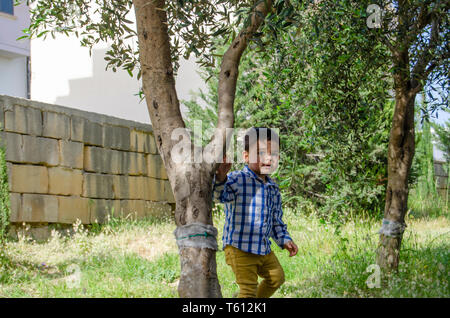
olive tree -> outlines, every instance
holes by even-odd
[[[105,55],[109,67],[114,70],[120,67],[142,80],[142,91],[146,101],[158,150],[163,160],[176,202],[175,219],[178,231],[185,233],[197,228],[205,232],[204,242],[214,240],[208,248],[201,244],[194,246],[179,244],[181,274],[178,290],[180,297],[222,297],[216,271],[216,240],[217,230],[213,227],[211,186],[215,171],[220,163],[227,139],[234,124],[234,113],[233,109],[240,58],[268,14],[275,14],[283,12],[286,1],[276,1],[277,11],[272,12],[273,0],[242,1],[232,0],[174,0],[30,0],[31,24],[25,32],[27,37],[40,37],[62,33],[79,37],[81,45],[91,48],[100,41],[108,42],[112,45]],[[204,147],[191,143],[190,133],[185,128],[175,87],[175,76],[180,55],[187,59],[193,53],[201,65],[208,65],[214,52],[212,39],[219,34],[227,34],[233,40],[222,57],[218,89],[218,120],[215,133],[209,144]],[[211,160],[192,161],[191,152],[181,160],[174,160],[180,148],[192,150],[193,154],[202,153]],[[130,42],[133,38],[139,44],[136,50]],[[135,12],[135,25],[130,17]]]
[[[400,247],[404,229],[408,197],[408,179],[415,150],[415,139],[414,110],[416,95],[422,91],[427,83],[440,81],[443,87],[448,87],[448,77],[450,52],[448,47],[449,33],[449,18],[450,2],[437,0],[401,0],[399,1],[381,1],[378,12],[374,7],[375,23],[371,25],[382,43],[387,46],[390,52],[391,73],[393,77],[395,106],[390,133],[388,152],[388,178],[383,225],[380,234],[380,243],[377,252],[377,263],[383,268],[390,270],[398,268]]]

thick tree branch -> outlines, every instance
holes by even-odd
[[[166,11],[162,10],[165,5],[165,0],[133,0],[136,15],[137,29],[139,44],[139,52],[142,76],[143,89],[145,96],[155,136],[156,144],[165,164],[171,182],[175,174],[171,168],[170,152],[175,141],[171,140],[171,135],[174,129],[185,127],[180,110],[178,97],[176,92],[170,50],[170,40],[168,32]]]
[[[421,77],[423,78],[423,81],[426,81],[429,76],[434,70],[438,65],[437,63],[433,61],[428,66],[423,72]],[[410,96],[414,96],[420,92],[423,88],[424,84],[419,82],[419,84],[414,87],[411,88],[410,92]]]
[[[272,0],[267,0],[263,1],[256,1],[257,4],[250,15],[249,22],[233,41],[223,56],[219,77],[218,90],[218,121],[216,130],[213,138],[208,147],[213,146],[212,149],[218,149],[218,145],[223,145],[224,151],[227,138],[226,133],[226,128],[233,128],[234,124],[234,103],[239,64],[242,55],[248,44],[249,40],[262,24],[266,15],[268,14],[272,7]]]

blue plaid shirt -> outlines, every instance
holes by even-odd
[[[246,165],[242,170],[229,173],[226,180],[221,183],[214,182],[213,191],[214,201],[217,202],[225,203],[225,222],[223,234],[223,248],[227,245],[231,245],[243,251],[261,255],[266,255],[270,253],[270,236],[282,249],[285,243],[292,240],[287,230],[287,226],[282,222],[282,214],[281,197],[278,186],[273,180],[268,177],[266,183],[260,178]]]

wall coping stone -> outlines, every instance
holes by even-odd
[[[81,117],[90,121],[105,125],[125,127],[145,132],[153,132],[152,125],[115,117],[103,114],[72,108],[65,106],[56,105],[27,99],[0,94],[0,106],[3,105],[4,111],[11,110],[14,105],[26,106],[44,111],[58,113],[70,116],[74,116]]]

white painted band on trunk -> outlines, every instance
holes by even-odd
[[[387,219],[383,219],[382,224],[382,226],[378,234],[382,234],[386,236],[393,237],[401,237],[406,227],[406,224],[393,221]]]
[[[216,237],[218,232],[214,226],[200,223],[193,223],[177,227],[174,232],[176,238],[177,244],[180,249],[186,247],[203,248],[207,248],[212,249],[217,251],[218,249]]]

